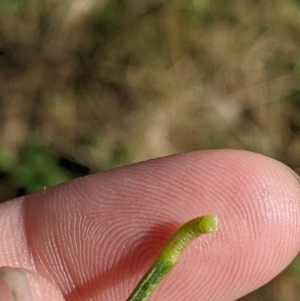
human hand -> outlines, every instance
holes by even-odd
[[[0,266],[14,267],[19,269],[0,268],[0,291],[1,301],[6,301],[3,296],[13,293],[18,298],[13,301],[82,301],[86,300],[125,301],[167,240],[180,225],[196,216],[207,214],[217,214],[219,219],[219,230],[215,233],[197,239],[186,250],[176,265],[149,298],[149,300],[179,301],[184,300],[214,300],[226,301],[235,300],[266,283],[284,269],[300,250],[300,184],[292,171],[279,162],[257,154],[240,151],[221,150],[188,153],[153,160],[74,180],[49,189],[4,203],[0,205]]]

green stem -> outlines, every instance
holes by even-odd
[[[150,294],[154,291],[159,283],[167,274],[175,264],[186,247],[195,239],[201,235],[211,233],[216,231],[218,227],[218,218],[214,215],[205,215],[207,216],[198,217],[186,223],[175,232],[163,248],[156,260],[141,280],[126,301],[143,301],[147,299]]]

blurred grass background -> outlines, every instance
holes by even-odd
[[[63,0],[1,0],[0,5],[0,200],[4,201],[22,193],[33,192],[78,176],[160,156],[201,149],[230,148],[251,150],[278,159],[300,174],[300,0],[294,0],[213,0]],[[267,286],[239,300],[290,301],[300,300],[300,257],[290,267]]]

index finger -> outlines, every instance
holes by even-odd
[[[14,211],[19,213],[19,222],[25,231],[10,242],[11,254],[1,254],[2,265],[14,265],[32,269],[49,279],[58,286],[67,300],[125,300],[165,243],[177,227],[195,216],[214,213],[219,217],[219,231],[196,241],[186,250],[176,266],[148,300],[156,300],[234,300],[267,282],[284,268],[298,252],[300,243],[299,210],[299,183],[289,170],[279,162],[253,153],[236,151],[208,151],[177,155],[145,162],[104,173],[82,178],[16,201],[11,205]],[[0,231],[0,242],[6,235]],[[19,248],[21,241],[26,248]]]

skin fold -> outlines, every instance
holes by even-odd
[[[219,228],[217,232],[197,239],[185,250],[178,262],[148,300],[181,301],[211,300],[232,301],[256,289],[272,279],[286,267],[300,250],[300,189],[299,180],[291,170],[281,163],[269,158],[250,152],[231,150],[218,150],[187,153],[156,159],[77,179],[35,194],[13,200],[0,205],[0,266],[10,266],[18,269],[0,268],[0,292],[23,291],[31,298],[18,300],[49,301],[76,300],[125,301],[164,245],[177,228],[194,217],[213,213],[219,217]]]

